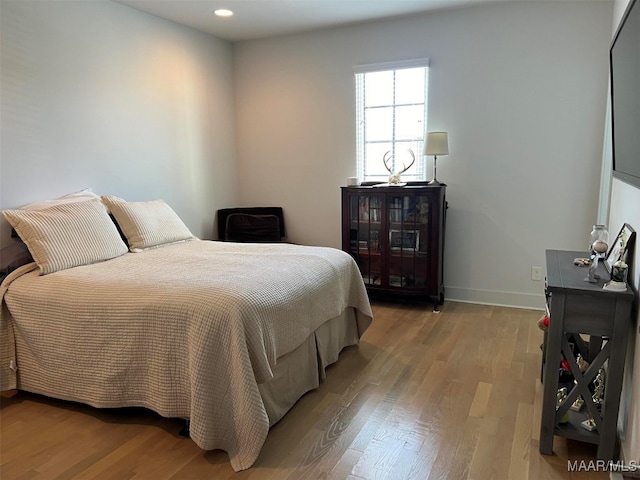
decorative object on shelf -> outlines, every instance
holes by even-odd
[[[539,328],[543,331],[547,331],[549,327],[549,318],[547,314],[545,314],[538,320],[537,324]]]
[[[611,248],[607,254],[605,265],[611,276],[611,280],[604,285],[604,290],[619,291],[626,291],[627,287],[628,261],[632,254],[632,250],[635,238],[635,232],[632,227],[625,223],[616,238],[611,244]]]
[[[432,185],[439,185],[440,183],[437,179],[437,156],[439,155],[443,156],[449,154],[448,143],[448,132],[428,132],[424,152],[425,155],[434,155],[433,179],[428,183]]]
[[[583,258],[579,257],[574,259],[574,265],[582,267],[585,266],[589,266],[590,264],[590,260],[587,258]]]
[[[602,289],[613,291],[626,291],[627,287],[627,283],[626,283],[628,271],[628,265],[621,260],[619,260],[613,264],[611,274],[611,280],[604,285]]]
[[[602,412],[602,405],[604,401],[605,381],[605,370],[601,366],[593,382],[594,390],[592,395],[592,399],[598,411]],[[592,415],[589,411],[587,414],[587,419],[580,423],[582,427],[589,431],[593,431],[597,429],[596,423]]]
[[[391,155],[391,151],[387,151],[383,156],[383,162],[385,167],[389,172],[389,178],[387,184],[381,184],[378,186],[403,186],[407,184],[402,182],[401,181],[401,174],[407,171],[412,167],[415,162],[415,154],[411,149],[407,149],[412,159],[411,163],[407,167],[403,162],[403,168],[400,172],[394,173],[394,169],[389,166],[388,162],[393,159],[395,155]]]
[[[577,359],[576,357],[576,362],[581,373],[585,373],[589,365],[589,361],[588,363],[581,354],[578,354]]]
[[[595,273],[597,269],[599,259],[604,258],[609,246],[609,234],[606,225],[594,225],[590,235],[589,249],[591,254],[590,263],[587,277],[584,280],[590,283],[596,283],[600,277]]]
[[[584,405],[584,400],[580,394],[573,403],[570,408],[573,411],[580,412]]]
[[[556,410],[563,404],[566,399],[568,395],[568,391],[566,387],[563,387],[557,391],[556,404]],[[563,416],[559,422],[559,423],[563,424],[569,422],[569,412],[566,412]]]
[[[628,265],[621,260],[618,260],[613,266],[611,275],[612,281],[618,282],[626,285],[626,280],[628,272]]]
[[[597,429],[597,427],[594,419],[591,413],[587,413],[587,419],[582,422],[581,421],[581,426],[585,429],[592,432],[593,431]]]
[[[347,177],[347,181],[346,182],[347,186],[358,186],[359,184],[358,177]]]
[[[602,405],[604,397],[605,383],[605,370],[601,367],[598,372],[593,382],[594,386],[594,391],[592,395],[592,399],[598,409],[601,410]]]

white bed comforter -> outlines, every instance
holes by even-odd
[[[317,327],[352,306],[369,321],[372,315],[367,295],[356,264],[348,254],[336,249],[285,244],[238,244],[195,240],[137,253],[131,253],[102,263],[78,267],[43,276],[27,267],[13,273],[2,285],[3,307],[0,323],[3,344],[2,389],[21,388],[59,398],[82,402],[98,407],[145,406],[167,417],[190,418],[191,438],[202,448],[227,450],[234,470],[248,469],[257,458],[270,427],[257,384],[269,379],[278,358],[299,346]],[[9,364],[17,358],[29,356],[29,370],[18,368],[18,379]]]

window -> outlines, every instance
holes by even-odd
[[[357,173],[360,181],[387,181],[390,174],[383,161],[386,154],[388,168],[397,173],[411,164],[413,154],[416,160],[409,170],[402,174],[403,181],[425,180],[425,168],[423,152],[423,145],[426,129],[428,89],[428,59],[419,59],[412,61],[359,66],[354,68],[356,81]]]

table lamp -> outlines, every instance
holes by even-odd
[[[437,155],[448,155],[449,151],[448,148],[448,132],[428,132],[425,144],[424,155],[434,155],[433,178],[429,183],[431,185],[440,185],[440,183],[437,179],[436,173],[437,167]]]

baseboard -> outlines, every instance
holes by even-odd
[[[528,309],[540,310],[544,310],[545,306],[545,301],[542,284],[540,294],[528,294],[512,292],[493,291],[487,290],[469,289],[457,287],[445,286],[445,300],[460,302],[499,306]]]

